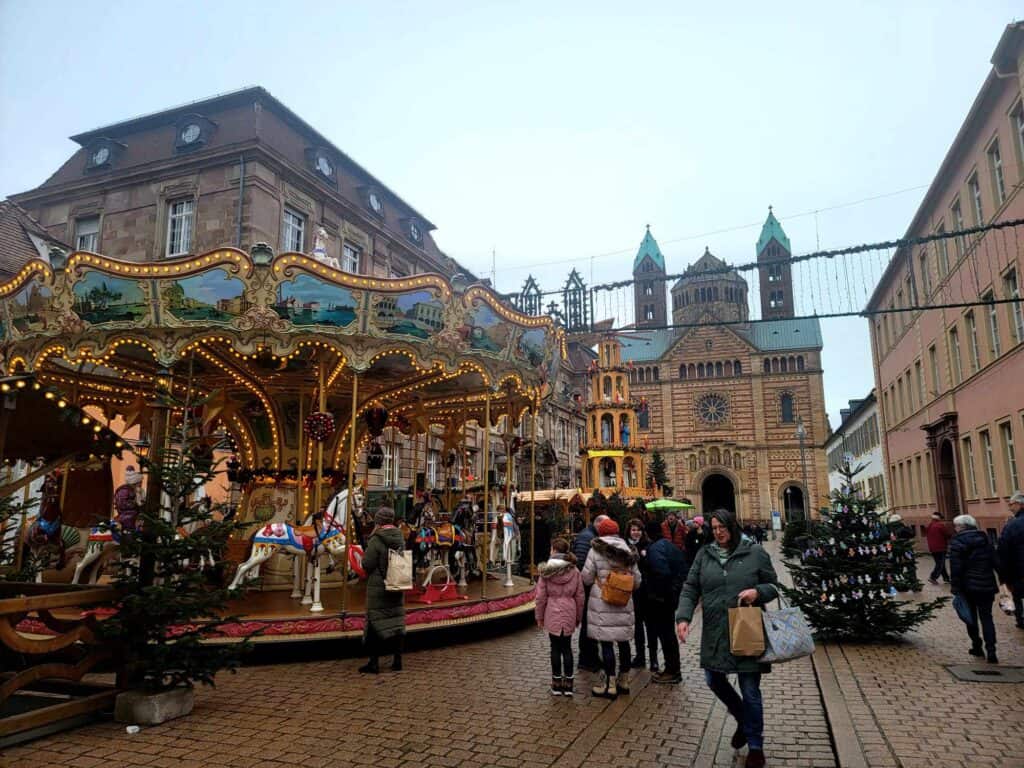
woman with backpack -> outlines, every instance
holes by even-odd
[[[359,672],[369,674],[379,674],[379,656],[393,653],[392,671],[400,671],[402,667],[401,656],[403,641],[406,630],[405,623],[404,592],[387,590],[385,582],[388,566],[390,550],[404,551],[404,541],[401,533],[395,525],[395,511],[389,507],[380,507],[374,515],[375,526],[369,537],[362,561],[363,567],[367,575],[366,594],[366,621],[363,640],[370,659],[367,664],[359,668]]]
[[[550,556],[548,560],[539,564],[535,614],[538,626],[548,632],[550,644],[552,679],[550,691],[553,695],[573,696],[573,671],[572,636],[582,620],[584,607],[584,591],[575,556],[569,552],[569,543],[563,538],[556,538],[551,544]]]
[[[590,637],[600,643],[604,675],[603,682],[592,688],[593,695],[611,698],[629,693],[630,641],[634,635],[634,614],[632,594],[640,585],[642,579],[636,556],[625,541],[619,536],[619,526],[613,519],[605,518],[596,524],[597,537],[593,541],[581,574],[584,585],[592,586],[587,608],[587,630]],[[618,645],[619,675],[615,676],[615,645]]]

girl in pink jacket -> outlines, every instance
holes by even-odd
[[[582,621],[584,606],[584,591],[580,573],[576,566],[576,558],[569,551],[569,544],[564,538],[557,538],[552,542],[549,560],[538,565],[539,578],[536,596],[536,618],[538,625],[549,633],[552,672],[551,695],[573,696],[573,656],[571,644],[572,635]]]

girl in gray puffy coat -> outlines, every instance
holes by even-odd
[[[618,524],[614,520],[606,519],[597,524],[598,538],[594,539],[581,574],[584,585],[593,585],[587,607],[587,630],[590,637],[600,643],[604,670],[603,682],[592,689],[594,696],[614,698],[619,694],[629,694],[630,642],[634,635],[634,610],[632,597],[623,605],[615,605],[603,600],[602,592],[609,575],[613,573],[628,573],[632,578],[632,590],[636,590],[641,585],[641,576],[636,557],[626,542],[620,537]],[[619,675],[615,676],[615,644],[619,647]]]

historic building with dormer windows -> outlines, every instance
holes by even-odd
[[[796,519],[827,504],[828,476],[824,446],[829,430],[824,401],[820,327],[817,319],[793,319],[793,283],[787,258],[791,255],[790,240],[770,210],[756,246],[763,320],[750,319],[748,282],[707,249],[666,292],[664,287],[665,259],[648,229],[634,262],[637,331],[622,336],[622,363],[628,366],[632,395],[647,401],[650,410],[637,424],[636,443],[649,451],[656,449],[665,457],[675,498],[687,497],[704,515],[718,507],[734,509],[744,521],[769,521],[773,510],[784,520]],[[664,313],[666,293],[671,295],[671,324],[659,320],[659,306]],[[651,292],[645,283],[647,276],[663,278]]]

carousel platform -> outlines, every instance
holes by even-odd
[[[361,637],[365,624],[365,583],[353,583],[348,586],[346,615],[341,616],[341,589],[324,587],[322,591],[323,612],[311,613],[308,606],[290,597],[287,591],[252,591],[229,604],[228,613],[234,620],[222,626],[220,634],[205,641],[212,643],[228,643],[247,638],[257,644],[310,642]],[[486,597],[481,596],[481,580],[471,580],[467,587],[455,589],[456,596],[448,595],[429,603],[422,601],[435,595],[409,594],[406,603],[406,624],[408,633],[445,632],[457,627],[477,625],[531,613],[535,607],[535,587],[528,578],[513,576],[514,586],[506,587],[492,574],[487,583]],[[25,619],[16,627],[19,633],[40,637],[54,634],[51,630],[35,619]],[[57,619],[79,619],[82,612],[74,607],[53,611]]]

